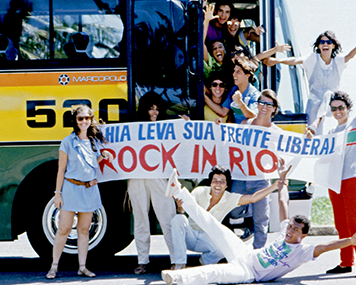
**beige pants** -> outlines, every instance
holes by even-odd
[[[128,182],[128,190],[132,206],[134,218],[134,234],[136,246],[138,254],[138,264],[145,264],[149,263],[150,235],[150,227],[148,214],[150,207],[150,200],[161,227],[170,255],[171,263],[175,263],[171,232],[170,221],[177,214],[174,199],[165,197],[165,191],[167,183],[167,179],[130,179]]]

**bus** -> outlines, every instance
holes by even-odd
[[[108,124],[135,121],[138,99],[147,91],[154,90],[169,104],[168,117],[174,118],[179,114],[188,114],[194,119],[203,119],[204,99],[203,92],[203,0],[83,0],[79,1],[63,0],[2,0],[0,4],[0,94],[1,102],[0,123],[3,130],[0,141],[0,241],[13,241],[26,232],[30,243],[40,257],[49,258],[59,220],[59,210],[54,207],[53,200],[58,164],[58,152],[60,141],[72,131],[69,118],[72,105],[87,104],[96,111],[95,115]],[[91,255],[113,255],[126,247],[133,239],[131,213],[124,208],[127,181],[121,180],[99,183],[103,208],[94,212],[90,231],[89,250]],[[305,126],[304,102],[305,94],[305,76],[300,67],[282,67],[264,69],[262,88],[272,88],[276,91],[282,104],[280,113],[276,117],[283,128],[299,131]],[[280,43],[288,43],[293,47],[288,56],[299,55],[288,20],[288,12],[283,0],[245,0],[234,4],[236,8],[244,10],[252,18],[245,21],[245,25],[263,25],[266,31],[259,44],[253,44],[256,51],[271,48],[276,40]],[[70,257],[77,252],[76,219],[63,252]],[[159,227],[152,226],[152,234],[159,232]]]

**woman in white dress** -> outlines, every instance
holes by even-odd
[[[309,97],[306,106],[306,112],[308,116],[308,125],[307,130],[311,131],[314,134],[323,134],[324,116],[331,116],[329,105],[331,92],[335,92],[339,90],[339,87],[342,73],[346,67],[346,63],[356,55],[356,47],[349,52],[346,56],[342,56],[338,55],[342,50],[340,42],[336,38],[335,34],[331,31],[326,31],[318,36],[313,45],[313,50],[314,52],[304,57],[297,58],[293,57],[285,58],[269,58],[264,60],[263,63],[269,66],[273,66],[278,63],[289,65],[294,65],[301,64],[305,70],[307,75],[309,86]]]

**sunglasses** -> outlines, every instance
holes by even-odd
[[[342,111],[343,109],[344,111],[345,107],[344,105],[341,105],[337,107],[331,107],[331,111],[334,112],[338,110]]]
[[[233,51],[235,52],[231,52],[230,56],[232,57],[230,58],[234,58],[236,54],[238,56],[241,54],[243,54],[243,51]]]
[[[92,117],[91,116],[87,116],[81,117],[83,116],[78,116],[76,117],[78,121],[83,121],[84,120],[88,121],[92,119]]]
[[[264,106],[265,105],[269,108],[271,108],[275,106],[275,104],[271,102],[267,102],[260,100],[258,102],[259,105]]]
[[[320,44],[325,44],[325,43],[330,45],[331,43],[332,45],[333,41],[329,39],[330,40],[320,40]]]
[[[237,26],[240,24],[238,22],[228,21],[227,20],[227,25],[233,25],[233,23],[236,27]]]
[[[226,84],[225,83],[221,83],[213,82],[212,84],[212,88],[213,87],[221,86],[219,87],[224,88],[226,87]]]

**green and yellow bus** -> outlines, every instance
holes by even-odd
[[[53,192],[55,188],[60,141],[71,132],[69,118],[71,106],[83,103],[96,110],[96,116],[103,119],[107,124],[134,121],[137,99],[148,90],[155,90],[170,104],[168,115],[172,117],[184,113],[196,119],[203,119],[203,79],[202,0],[83,0],[79,1],[63,0],[2,0],[0,5],[0,124],[2,131],[0,138],[0,241],[12,241],[25,231],[31,244],[40,257],[51,256],[51,250],[59,219],[59,211],[53,206]],[[99,184],[104,208],[95,212],[90,231],[89,250],[95,255],[112,255],[123,249],[132,241],[131,214],[122,210],[126,189],[126,181],[112,181]],[[264,69],[262,88],[278,88],[278,95],[282,103],[281,111],[277,118],[286,129],[301,131],[305,125],[303,110],[305,79],[300,67],[281,67]],[[287,10],[282,0],[246,0],[234,6],[251,14],[256,21],[246,19],[246,26],[258,21],[265,26],[266,32],[256,50],[271,48],[276,40],[280,43],[289,43],[293,48],[289,55],[299,55],[288,22]],[[64,253],[69,255],[77,252],[75,223],[65,246]]]

